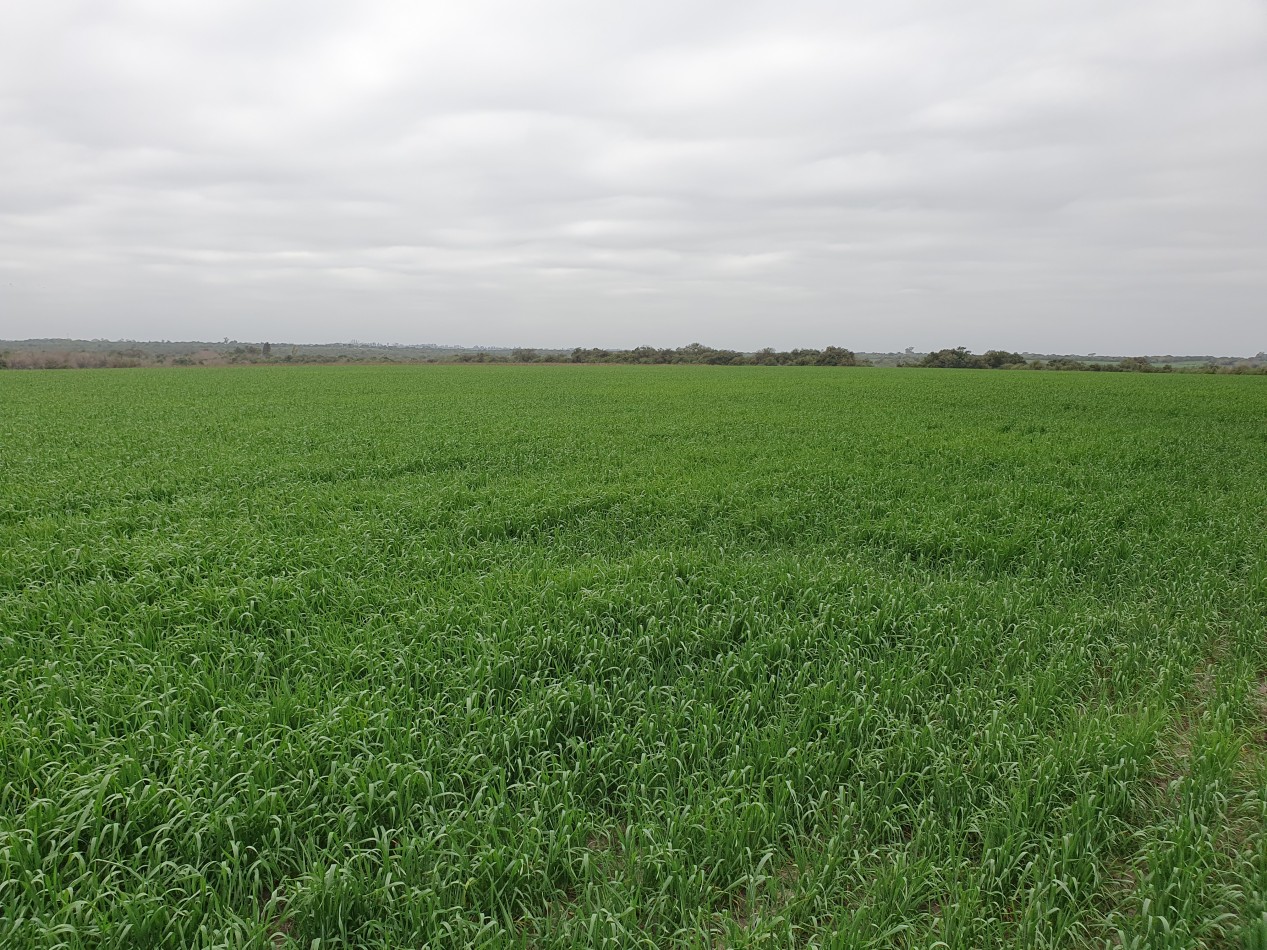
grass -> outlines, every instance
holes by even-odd
[[[1267,948],[1267,386],[1256,378],[865,370],[440,366],[28,373],[0,375],[0,944],[6,947],[996,947]]]

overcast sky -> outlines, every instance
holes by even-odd
[[[739,348],[842,345],[865,351],[967,345],[1054,352],[1250,354],[1267,348],[1267,5],[1261,0],[948,0],[864,2],[521,2],[263,2],[259,0],[45,0],[5,3],[0,11],[0,336],[411,342],[561,346],[706,343]]]

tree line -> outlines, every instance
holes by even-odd
[[[688,364],[700,365],[839,366],[869,366],[871,362],[859,358],[852,350],[830,345],[823,349],[798,349],[779,351],[768,347],[752,353],[709,347],[698,342],[676,348],[661,348],[642,346],[631,349],[574,348],[570,353],[542,353],[534,349],[519,348],[512,351],[507,361],[526,363],[540,362],[663,365]],[[480,354],[459,354],[455,360],[461,362],[486,362],[497,358]]]
[[[1017,369],[1057,371],[1116,372],[1158,373],[1187,372],[1250,375],[1267,375],[1267,364],[1244,362],[1229,366],[1207,363],[1200,366],[1178,369],[1169,363],[1157,364],[1143,356],[1126,357],[1115,362],[1105,361],[1087,361],[1064,357],[1041,359],[1028,359],[1020,353],[998,350],[989,350],[978,356],[962,346],[930,352],[918,360],[899,363],[904,367],[963,369]]]
[[[1170,364],[1156,365],[1145,357],[1127,357],[1115,363],[1087,361],[1065,358],[1041,360],[1036,359],[1030,360],[1019,353],[1000,350],[989,350],[979,356],[961,346],[928,353],[916,362],[906,362],[898,365],[926,368],[977,369],[1023,369],[1069,371],[1142,372],[1170,372],[1174,370]]]
[[[227,340],[222,344],[186,344],[154,343],[117,346],[96,340],[81,348],[44,347],[37,340],[0,349],[0,369],[125,368],[147,366],[204,366],[250,364],[398,364],[421,363],[583,364],[871,367],[872,361],[840,346],[778,350],[769,347],[753,352],[716,348],[697,343],[675,348],[640,346],[632,349],[576,348],[570,351],[527,348],[466,350],[434,347],[390,347],[360,343],[304,345],[241,344]],[[1165,373],[1172,372],[1267,375],[1267,352],[1248,359],[1202,357],[1208,362],[1175,366],[1140,356],[1111,360],[1094,360],[1063,356],[1036,357],[994,348],[978,355],[964,347],[949,347],[921,355],[908,349],[904,358],[894,354],[868,354],[881,360],[881,365],[922,368]]]

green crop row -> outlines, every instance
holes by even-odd
[[[0,945],[7,947],[997,947],[1267,948],[1267,387],[1257,378],[768,368],[433,366],[30,373],[0,375]]]

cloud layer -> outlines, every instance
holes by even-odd
[[[1003,0],[864,3],[363,3],[125,0],[107,4],[46,1],[0,12],[0,337],[55,336],[436,342],[558,346],[707,343],[738,347],[840,344],[868,350],[965,344],[1049,351],[1251,353],[1267,346],[1267,8],[1254,0],[1013,3]]]

